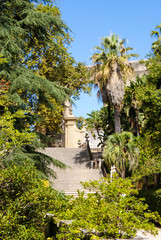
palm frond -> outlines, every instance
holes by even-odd
[[[137,164],[137,160],[139,152],[138,148],[133,135],[131,132],[124,132],[120,133],[116,133],[109,136],[105,144],[104,152],[103,154],[105,162],[106,162],[112,166],[113,165],[115,165],[119,171],[119,173],[121,172],[123,168],[129,168],[129,170],[135,165]]]

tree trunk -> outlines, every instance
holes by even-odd
[[[125,169],[122,169],[121,174],[121,178],[125,179]]]
[[[110,101],[108,101],[108,123],[110,127],[111,121],[111,116],[110,115],[111,111],[110,107],[111,109]]]
[[[90,160],[93,160],[93,156],[91,151],[88,138],[90,137],[86,136],[86,142],[87,150]]]
[[[148,189],[148,176],[143,176],[143,187],[144,189]]]
[[[139,130],[138,117],[138,111],[139,110],[135,109],[136,117],[136,135],[139,136]]]
[[[103,145],[103,141],[99,131],[99,128],[97,127],[95,127],[98,137],[99,141],[100,139],[100,144]]]
[[[154,185],[155,187],[159,187],[160,185],[160,173],[156,173],[155,175],[154,173]]]
[[[115,133],[120,133],[121,132],[120,119],[120,114],[119,107],[115,105],[114,107],[114,111],[115,125]]]

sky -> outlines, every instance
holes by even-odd
[[[71,35],[74,40],[71,45],[69,51],[76,61],[85,63],[87,66],[92,64],[90,57],[94,52],[93,47],[100,45],[101,37],[108,36],[112,33],[115,33],[121,37],[127,39],[127,46],[133,47],[134,49],[133,53],[140,54],[138,59],[145,59],[147,54],[150,53],[151,45],[155,38],[150,36],[150,32],[155,29],[156,25],[161,24],[161,0],[58,0],[57,4],[60,8],[62,18],[72,31]],[[85,94],[81,94],[79,100],[75,101],[76,107],[73,106],[73,114],[77,117],[82,116],[86,118],[88,113],[94,110],[100,109],[102,105],[97,99],[97,91],[92,90],[92,96]]]

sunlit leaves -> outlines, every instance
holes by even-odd
[[[1,157],[6,155],[10,153],[9,152],[14,150],[14,148],[17,148],[22,147],[32,142],[35,136],[35,134],[30,132],[26,129],[25,128],[23,132],[21,132],[14,127],[14,125],[16,121],[16,119],[21,118],[21,119],[25,117],[25,113],[21,110],[19,110],[13,114],[11,114],[6,108],[5,111],[3,115],[1,116],[0,117],[0,127],[1,125],[0,132],[0,155]]]
[[[115,165],[117,171],[121,177],[125,178],[126,172],[128,170],[134,169],[137,165],[139,153],[139,148],[138,150],[137,144],[133,135],[131,132],[127,132],[123,131],[122,133],[116,133],[109,136],[105,144],[104,152],[104,156],[105,162],[110,164],[110,166]]]
[[[8,240],[12,239],[16,239],[18,240],[22,239],[26,240],[28,239],[43,240],[46,224],[46,214],[50,211],[57,214],[63,210],[67,203],[68,199],[63,194],[59,193],[52,188],[49,183],[39,178],[37,172],[33,166],[28,161],[22,166],[17,166],[13,164],[7,169],[1,170],[0,175],[0,219],[1,217],[0,226],[0,238]]]
[[[142,200],[135,197],[138,194],[130,180],[126,179],[114,178],[112,182],[110,178],[104,178],[99,181],[92,181],[83,183],[84,188],[92,192],[85,198],[83,197],[83,193],[79,193],[79,197],[74,200],[69,202],[68,210],[63,212],[59,215],[59,219],[65,219],[72,220],[60,228],[59,234],[57,235],[58,239],[66,238],[66,237],[72,240],[77,239],[82,239],[85,233],[90,239],[117,238],[128,238],[135,235],[138,229],[142,229],[152,233],[156,234],[155,228],[153,224],[149,222],[150,219],[161,220],[157,213],[152,213],[148,211],[148,207],[145,203],[144,205]]]

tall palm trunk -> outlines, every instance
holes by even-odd
[[[135,136],[139,136],[139,130],[138,115],[138,111],[135,107],[131,107],[130,112],[130,117],[131,115],[130,119],[131,123],[131,127],[133,130],[133,132]]]
[[[109,103],[114,106],[115,126],[115,133],[121,133],[119,107],[121,104],[124,97],[125,80],[129,77],[130,71],[132,75],[132,69],[127,62],[128,59],[133,56],[137,57],[137,54],[127,54],[128,51],[133,49],[124,47],[125,39],[121,39],[115,34],[111,34],[110,36],[102,38],[101,46],[94,47],[98,51],[93,54],[91,58],[94,64],[96,64],[94,68],[95,78],[94,76],[96,82],[99,86],[102,97],[103,103],[111,102]],[[110,110],[110,105],[109,108]],[[109,121],[110,123],[110,118]]]
[[[116,62],[114,63],[113,64],[111,70],[111,74],[108,80],[107,87],[106,85],[106,89],[108,96],[108,98],[111,103],[114,107],[114,111],[115,129],[115,133],[119,133],[121,132],[120,119],[120,111],[119,107],[124,97],[124,83],[123,79],[121,75],[119,64]]]
[[[110,127],[111,121],[111,113],[110,115],[111,111],[111,108],[110,101],[108,101],[108,122]]]
[[[121,178],[125,179],[125,173],[126,171],[124,167],[121,172]]]
[[[120,114],[119,107],[115,105],[114,108],[114,113],[115,127],[115,133],[120,133],[121,131],[120,118]]]

